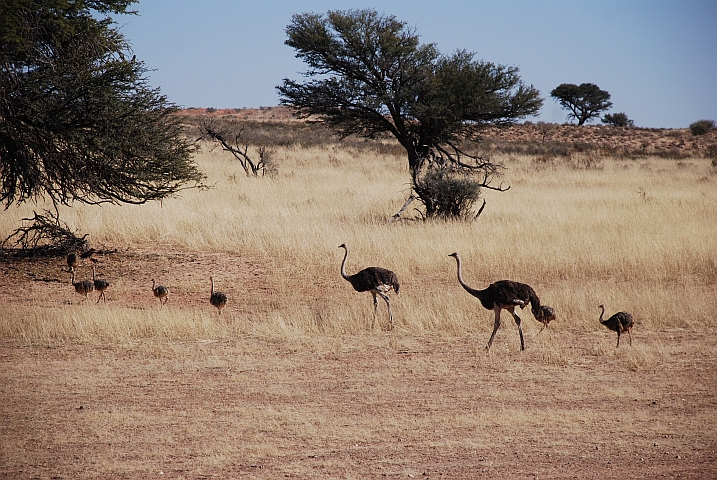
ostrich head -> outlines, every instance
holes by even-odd
[[[552,307],[546,305],[541,307],[537,312],[534,312],[534,315],[537,320],[544,325],[544,328],[548,326],[549,323],[557,318],[555,311]]]

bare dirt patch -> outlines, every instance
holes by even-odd
[[[239,294],[248,284],[260,291],[269,288],[262,280],[263,267],[238,254],[224,253],[195,253],[179,251],[168,248],[160,253],[151,249],[134,248],[112,253],[106,256],[96,255],[96,277],[110,280],[110,288],[106,291],[107,301],[116,307],[141,308],[158,308],[158,301],[152,295],[152,279],[170,289],[170,299],[166,305],[180,309],[207,305],[210,294],[210,276],[214,275],[217,288],[236,298],[242,298]],[[0,270],[3,274],[3,279],[0,283],[0,294],[3,298],[2,302],[11,305],[24,305],[51,306],[59,304],[77,304],[86,302],[83,296],[76,294],[70,283],[71,275],[68,270],[64,258],[39,258],[5,257],[0,260]],[[248,297],[239,302],[235,302],[232,307],[237,314],[253,312],[256,306]],[[88,260],[76,270],[76,281],[92,278],[92,262]],[[97,293],[91,293],[89,301],[93,303],[97,300]]]

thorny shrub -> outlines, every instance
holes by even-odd
[[[703,119],[692,123],[689,127],[691,131],[694,136],[703,135],[707,133],[711,130],[715,128],[715,120],[707,120]]]

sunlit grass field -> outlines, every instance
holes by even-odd
[[[713,478],[715,470],[714,314],[717,308],[717,175],[709,159],[621,159],[593,155],[553,158],[503,155],[493,159],[504,165],[503,192],[485,190],[486,207],[476,222],[423,221],[411,206],[402,220],[388,223],[410,194],[405,158],[366,149],[331,144],[309,147],[279,147],[273,152],[279,173],[271,178],[248,178],[229,156],[204,144],[195,157],[211,189],[185,191],[176,198],[140,206],[74,206],[60,209],[60,216],[95,248],[117,252],[99,257],[97,266],[111,284],[107,304],[75,294],[62,259],[3,259],[0,302],[0,478],[372,478],[377,477],[484,478]],[[507,312],[489,353],[484,348],[493,327],[493,315],[458,285],[453,251],[461,252],[465,282],[478,289],[503,278],[529,283],[558,316],[543,333],[528,308],[521,312],[527,350],[521,351],[516,327]],[[385,304],[381,301],[373,330],[371,294],[357,292],[339,275],[344,242],[350,247],[348,274],[370,265],[393,269],[401,281],[401,295],[391,295],[396,327],[389,331]],[[635,316],[632,347],[598,323],[600,303],[608,315],[623,310]],[[5,237],[43,205],[26,205],[0,212],[0,236]],[[230,300],[221,317],[209,303],[209,275]],[[162,309],[150,291],[152,277],[170,287],[170,301]],[[86,266],[78,268],[82,279],[92,274]]]
[[[624,159],[580,156],[546,161],[527,156],[498,156],[493,159],[504,166],[502,181],[507,192],[482,191],[488,205],[476,222],[422,221],[411,207],[400,222],[386,222],[403,205],[410,192],[406,158],[334,144],[311,148],[279,147],[272,154],[279,168],[275,178],[248,178],[231,156],[204,144],[194,158],[207,176],[208,190],[187,190],[175,198],[139,206],[90,206],[78,204],[60,209],[61,218],[80,233],[88,233],[91,246],[118,249],[149,248],[160,255],[167,250],[219,254],[235,254],[264,266],[264,280],[271,288],[260,290],[215,271],[231,298],[221,324],[209,309],[169,309],[159,316],[155,310],[99,305],[73,305],[12,307],[0,327],[0,337],[31,342],[111,341],[137,337],[220,338],[251,334],[280,338],[369,334],[373,307],[369,293],[358,294],[339,276],[343,242],[349,245],[348,274],[372,264],[393,270],[402,282],[401,294],[392,301],[397,329],[408,335],[475,335],[483,343],[492,329],[492,315],[458,285],[455,261],[447,255],[457,250],[462,256],[465,282],[478,289],[503,278],[531,284],[545,304],[552,306],[559,316],[549,329],[579,333],[606,331],[598,322],[598,304],[604,304],[608,315],[624,309],[636,317],[635,333],[676,328],[702,329],[715,326],[717,301],[717,175],[709,160]],[[27,205],[0,212],[0,236],[5,237],[40,205]],[[531,341],[540,326],[526,308],[522,316]],[[504,314],[504,341],[517,342],[517,333],[508,314]],[[249,301],[262,306],[249,315],[232,310],[231,305]],[[385,304],[380,301],[377,325],[388,326]]]

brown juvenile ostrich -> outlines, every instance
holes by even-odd
[[[210,277],[211,287],[210,304],[218,309],[219,314],[220,316],[222,312],[222,308],[227,304],[227,297],[224,293],[220,292],[216,292],[214,289],[214,282],[213,277]]]
[[[88,298],[88,294],[94,290],[94,286],[92,281],[87,280],[83,280],[76,283],[75,280],[75,273],[73,269],[70,273],[71,273],[71,283],[78,294],[84,295],[86,300]]]
[[[160,308],[168,302],[169,289],[167,287],[160,285],[156,285],[154,279],[152,279],[152,287],[153,295],[158,299],[160,304]]]
[[[107,280],[103,279],[96,279],[95,265],[92,265],[93,279],[94,289],[99,292],[99,295],[96,303],[99,303],[100,298],[102,298],[106,304],[105,290],[111,285]]]
[[[343,278],[350,282],[356,292],[369,292],[373,295],[374,311],[374,315],[371,328],[373,329],[377,313],[377,295],[382,297],[386,303],[388,308],[390,325],[392,329],[394,325],[390,301],[387,293],[393,289],[398,295],[400,287],[399,281],[395,273],[387,269],[376,267],[368,267],[355,274],[350,276],[346,274],[345,268],[349,252],[348,248],[345,243],[337,248],[345,248],[345,253],[341,268],[341,274]]]
[[[628,333],[630,345],[632,344],[631,331],[634,325],[634,320],[632,314],[625,312],[618,312],[603,322],[603,317],[605,309],[603,305],[599,305],[601,312],[599,320],[601,324],[602,324],[611,330],[617,332],[617,341],[616,348],[619,347],[621,333],[626,332]]]
[[[529,285],[507,280],[502,280],[491,284],[484,290],[473,289],[464,282],[461,270],[461,257],[455,252],[449,255],[455,258],[457,262],[457,271],[458,281],[467,292],[479,299],[484,308],[494,311],[495,315],[494,329],[485,350],[490,350],[495,334],[500,326],[500,313],[503,308],[511,313],[518,327],[521,345],[521,350],[525,350],[521,320],[515,311],[515,307],[523,308],[530,302],[533,316],[546,327],[550,321],[555,319],[555,312],[551,307],[541,306],[540,301],[536,293]]]
[[[78,265],[78,259],[77,254],[74,252],[68,255],[66,260],[68,268],[68,272],[73,272],[74,270]]]

